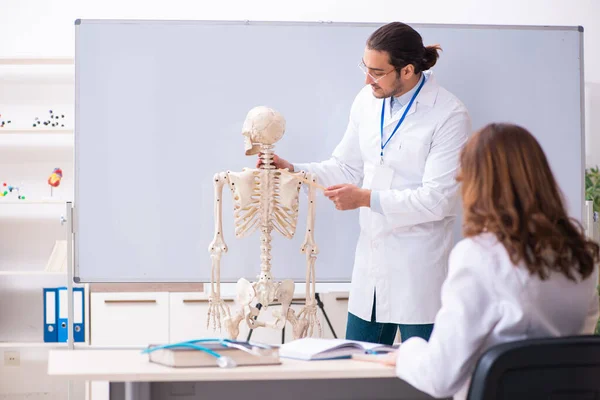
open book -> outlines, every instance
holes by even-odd
[[[318,360],[342,358],[350,358],[353,354],[368,353],[382,353],[394,351],[398,349],[398,345],[391,346],[358,341],[339,339],[301,338],[281,345],[279,349],[279,357],[305,360]]]

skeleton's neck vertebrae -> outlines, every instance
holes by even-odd
[[[263,145],[265,144],[261,145],[261,153],[259,156],[261,161],[261,165],[260,168],[263,169],[276,169],[276,168],[273,162],[274,155],[274,151],[273,150],[274,146],[272,145]]]

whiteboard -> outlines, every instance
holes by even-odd
[[[352,101],[364,83],[364,74],[357,68],[368,36],[382,24],[222,21],[183,21],[77,20],[75,53],[76,89],[74,233],[75,282],[210,282],[211,263],[208,248],[214,234],[214,202],[213,177],[216,172],[254,167],[256,159],[244,155],[241,127],[249,109],[264,104],[281,112],[287,120],[287,130],[275,151],[292,162],[327,160],[344,134]],[[439,83],[463,101],[471,114],[474,130],[492,121],[519,123],[531,130],[543,146],[573,216],[582,220],[584,199],[583,176],[584,167],[582,29],[575,27],[551,27],[415,25],[427,44],[440,44],[444,51],[433,70]],[[317,197],[315,238],[320,250],[316,263],[318,282],[350,282],[359,230],[358,211],[337,211],[323,195]],[[253,281],[261,270],[259,232],[245,239],[235,239],[230,190],[223,190],[223,230],[229,250],[221,259],[221,281],[233,282],[242,277]],[[300,250],[306,226],[306,195],[301,196],[297,233],[291,241],[273,233],[272,270],[275,279],[305,280],[305,259]],[[460,213],[455,224],[455,240],[460,240]]]

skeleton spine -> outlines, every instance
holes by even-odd
[[[263,145],[265,144],[261,145],[261,155],[260,153],[261,164],[260,168],[263,169],[276,169],[275,165],[273,164],[274,152],[273,150],[274,146],[272,145]]]
[[[261,271],[266,272],[270,271],[271,267],[271,232],[273,228],[271,224],[271,216],[273,215],[275,202],[275,176],[272,170],[276,168],[273,162],[273,158],[274,154],[272,145],[261,145],[261,153],[260,157],[262,162],[260,168],[264,170],[262,175],[264,178],[263,184],[265,184],[264,189],[261,194],[261,203],[263,212],[261,216]]]

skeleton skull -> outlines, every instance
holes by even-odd
[[[242,134],[244,137],[246,155],[254,155],[259,153],[260,149],[260,145],[272,145],[281,139],[285,131],[285,119],[280,113],[270,108],[263,106],[258,106],[249,111],[243,125]]]

